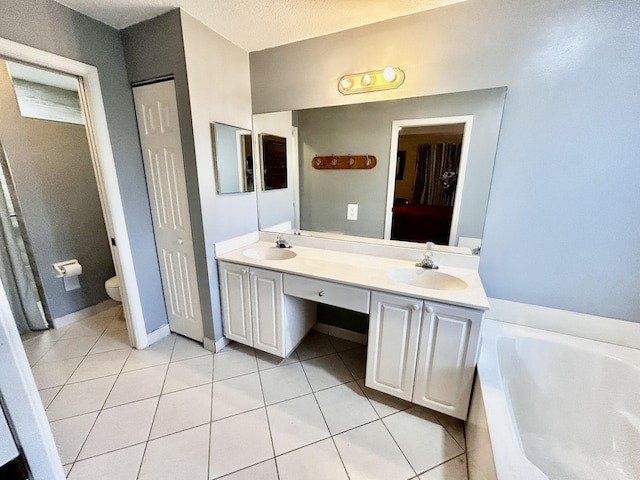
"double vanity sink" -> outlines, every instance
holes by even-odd
[[[434,252],[438,270],[416,267],[425,250],[384,245],[368,245],[349,242],[313,240],[291,236],[294,248],[277,248],[269,236],[261,234],[262,240],[233,248],[217,249],[218,255],[224,334],[227,338],[282,357],[289,356],[316,321],[316,303],[322,303],[370,315],[365,382],[367,386],[459,418],[466,418],[478,348],[480,323],[489,305],[477,272],[477,257]]]

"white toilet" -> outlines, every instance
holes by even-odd
[[[122,299],[120,291],[120,286],[119,279],[116,275],[105,282],[105,286],[106,292],[110,298],[121,303]]]

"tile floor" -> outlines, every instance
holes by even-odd
[[[68,479],[237,480],[374,479],[467,480],[463,422],[364,387],[365,346],[311,332],[290,358],[283,360],[235,343],[215,355],[188,339],[173,334],[142,351],[129,348],[121,308],[117,307],[67,327],[22,337]]]

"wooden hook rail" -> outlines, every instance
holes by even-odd
[[[315,156],[312,161],[312,166],[316,169],[371,169],[375,167],[377,163],[375,155],[366,155],[347,155]]]

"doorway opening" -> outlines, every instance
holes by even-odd
[[[92,165],[98,189],[99,197],[116,273],[120,279],[122,298],[130,344],[139,349],[148,347],[149,342],[146,331],[132,254],[117,177],[98,72],[96,67],[8,40],[0,38],[0,57],[36,66],[76,77],[79,84],[79,95],[86,124],[86,133],[89,143]]]
[[[431,242],[443,245],[458,245],[457,224],[466,167],[471,120],[471,116],[393,121],[387,205],[385,220],[385,239],[418,242]]]

